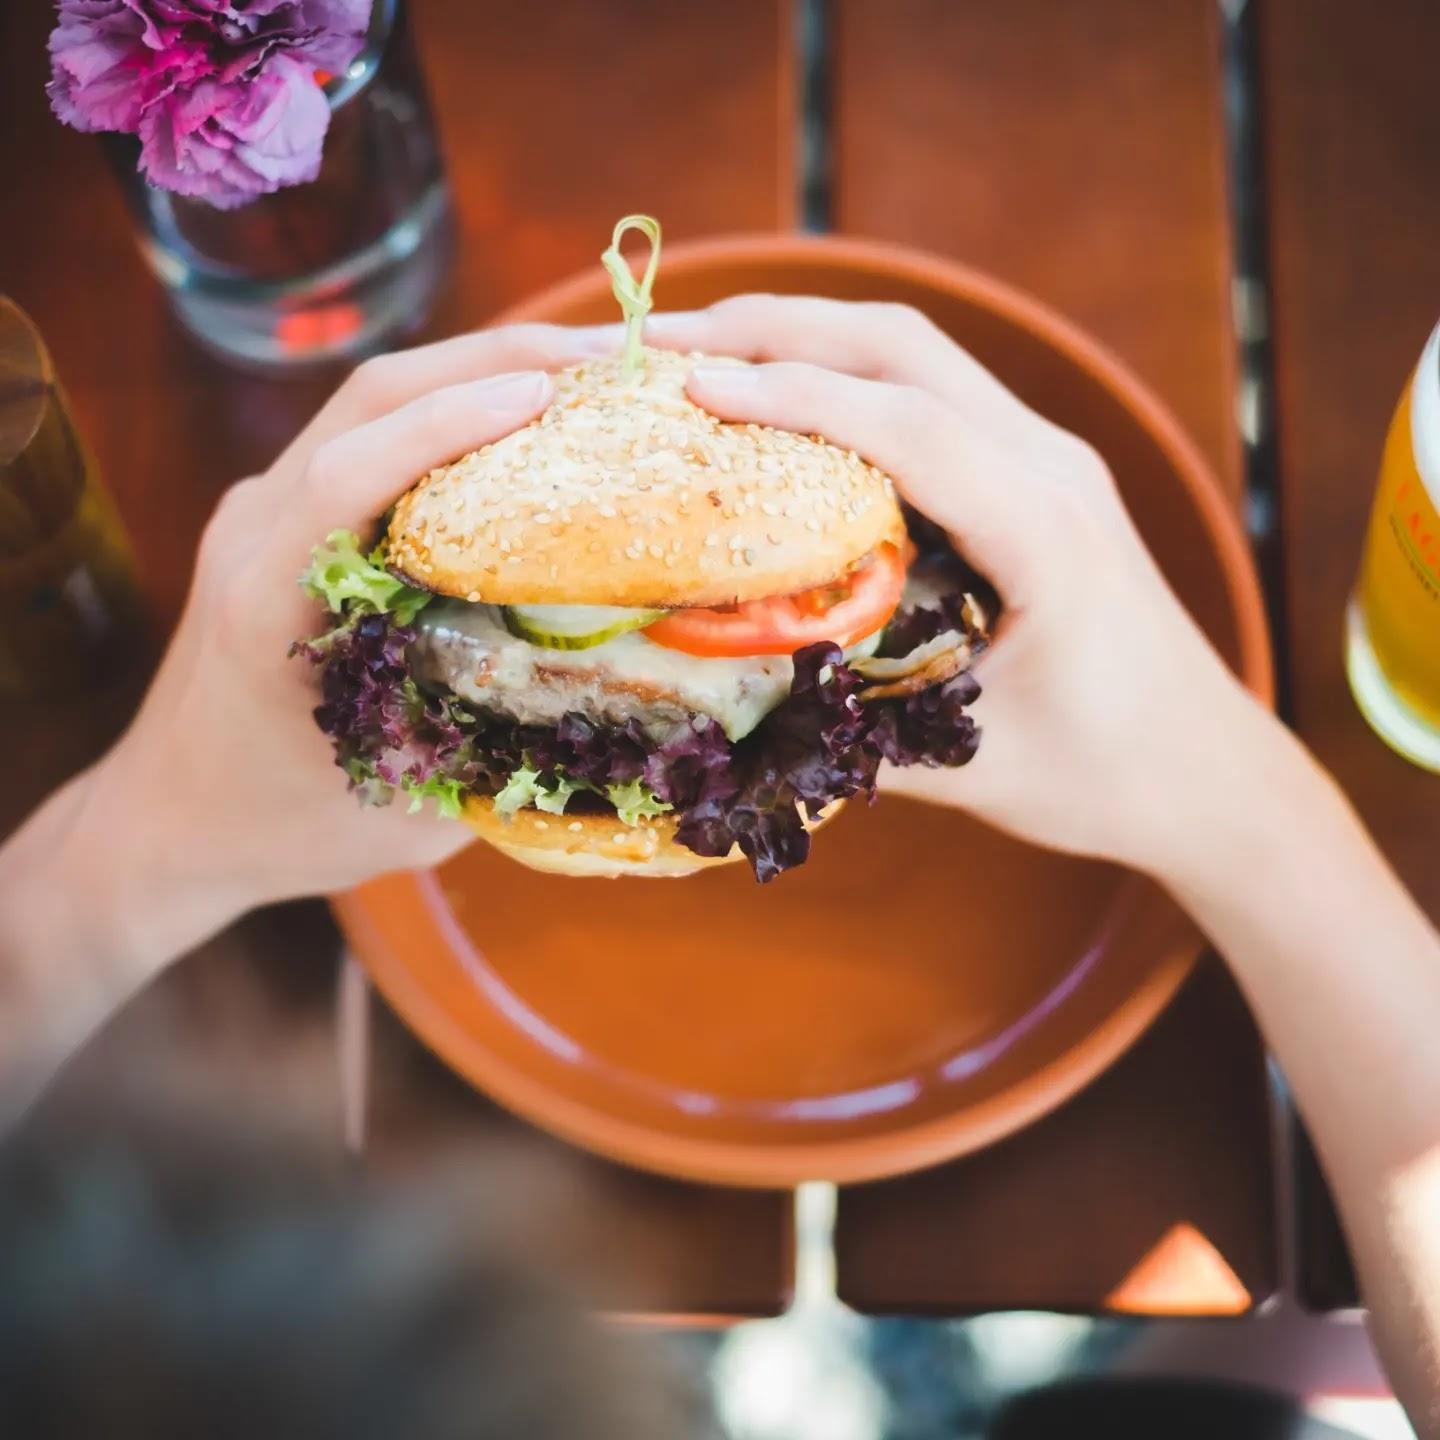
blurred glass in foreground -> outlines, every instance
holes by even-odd
[[[1418,765],[1440,773],[1440,329],[1434,330],[1394,415],[1383,452],[1378,490],[1369,526],[1359,581],[1348,611],[1346,635],[1347,675],[1358,705],[1372,728],[1396,751]]]
[[[144,615],[129,549],[120,521],[72,421],[45,345],[30,319],[10,300],[0,295],[0,694],[35,698],[86,693],[130,670],[143,648]]]

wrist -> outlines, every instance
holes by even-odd
[[[1204,714],[1205,743],[1187,760],[1177,784],[1177,800],[1168,812],[1165,834],[1142,867],[1177,896],[1202,922],[1213,910],[1275,903],[1283,893],[1307,882],[1298,856],[1326,845],[1333,859],[1347,851],[1346,836],[1362,834],[1341,791],[1282,722],[1237,685]]]
[[[85,791],[93,772],[85,772],[54,793],[0,849],[0,1077],[8,1086],[17,1057],[59,1055],[146,982],[157,967],[140,942],[134,922],[110,873],[98,863],[85,839]]]
[[[246,907],[229,896],[229,884],[205,873],[202,862],[210,847],[187,816],[171,814],[151,776],[149,784],[127,738],[74,783],[80,787],[58,866],[80,898],[87,943],[119,981],[139,985],[237,916]]]

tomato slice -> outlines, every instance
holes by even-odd
[[[817,641],[831,641],[846,648],[883,627],[897,607],[905,579],[906,562],[898,547],[886,545],[866,563],[842,579],[800,593],[711,609],[674,610],[642,632],[655,643],[698,656],[735,657],[768,654],[787,654]]]

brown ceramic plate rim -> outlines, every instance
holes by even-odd
[[[974,1106],[877,1134],[757,1145],[667,1134],[572,1099],[476,1044],[378,937],[363,890],[334,899],[339,920],[379,990],[413,1029],[448,1065],[507,1108],[579,1146],[644,1169],[714,1184],[785,1188],[813,1178],[849,1183],[885,1178],[960,1157],[1013,1134],[1065,1102],[1127,1051],[1173,997],[1204,948],[1199,935],[1176,940],[1107,1020],[1017,1084]],[[801,263],[811,267],[897,278],[978,304],[1043,340],[1111,392],[1149,432],[1179,475],[1217,552],[1238,634],[1241,681],[1267,705],[1273,703],[1273,668],[1261,591],[1240,521],[1203,457],[1165,405],[1118,358],[1048,306],[975,269],[940,257],[885,242],[778,234],[721,237],[672,245],[665,252],[665,274],[686,275],[734,262]],[[497,325],[544,319],[594,298],[602,283],[587,272],[560,283],[499,315]],[[1116,903],[1144,903],[1146,882],[1135,875],[1122,888]]]

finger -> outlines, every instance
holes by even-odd
[[[923,388],[957,409],[970,423],[1013,436],[1019,428],[1049,425],[1020,401],[1000,381],[914,307],[896,304],[754,294],[729,298],[706,310],[655,315],[647,322],[646,337],[658,346],[736,356],[754,361],[798,361],[861,377]]]
[[[434,390],[495,375],[532,370],[553,370],[618,351],[623,336],[620,324],[574,327],[539,324],[525,324],[469,333],[406,351],[376,357],[359,365],[271,468],[282,486],[299,474],[317,448],[347,430],[391,412]]]
[[[435,389],[391,412],[325,442],[311,457],[301,482],[299,501],[285,511],[302,552],[335,528],[363,530],[401,494],[427,472],[505,435],[539,415],[553,394],[553,382],[546,373],[529,371]]]
[[[1035,504],[1034,483],[1009,454],[931,394],[918,388],[862,379],[803,364],[788,362],[751,366],[697,364],[688,381],[688,393],[698,403],[724,419],[762,424],[801,434],[817,434],[860,455],[891,475],[908,500],[952,535],[968,560],[997,584],[1010,603],[1017,602],[1024,587],[1024,560],[1018,540],[1026,534],[1027,513]]]

